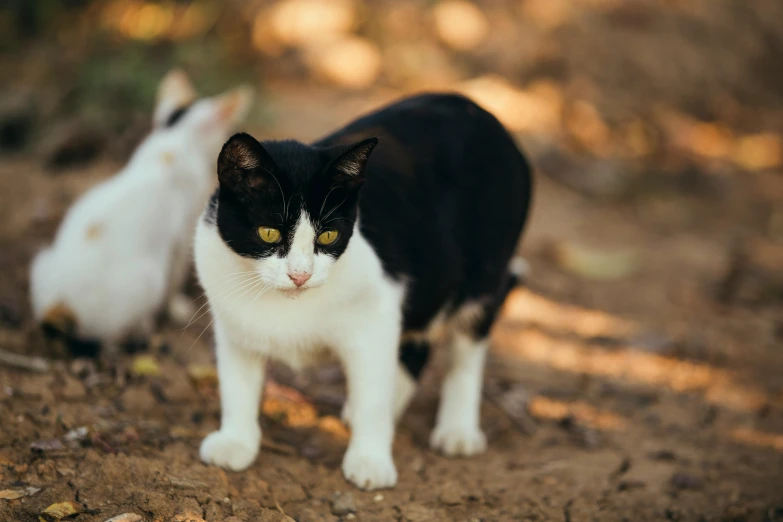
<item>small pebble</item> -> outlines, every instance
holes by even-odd
[[[138,522],[142,520],[142,518],[140,515],[132,513],[125,513],[120,515],[116,516],[105,521],[106,522]]]
[[[332,514],[339,516],[345,515],[352,513],[356,511],[356,506],[354,498],[352,493],[345,493],[334,500],[331,509]]]
[[[673,451],[667,450],[658,450],[660,451],[651,452],[648,456],[651,460],[666,461],[673,461],[677,460],[677,456]]]
[[[376,494],[373,498],[373,502],[380,502],[384,500],[384,495],[379,493],[380,494]]]
[[[39,452],[56,451],[64,449],[64,447],[60,440],[56,439],[49,440],[44,440],[32,442],[30,446],[30,449],[35,452]]]
[[[673,486],[678,489],[698,489],[702,486],[703,482],[700,478],[686,473],[678,472],[673,475],[670,481]]]
[[[445,505],[459,505],[462,501],[462,492],[458,485],[454,483],[445,484],[438,497],[441,503]]]
[[[637,489],[645,488],[646,484],[644,481],[631,479],[629,480],[623,480],[619,482],[618,487],[618,491],[627,491]]]

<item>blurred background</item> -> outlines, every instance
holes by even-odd
[[[456,463],[435,457],[426,448],[438,387],[429,382],[401,427],[396,450],[402,485],[383,500],[356,493],[354,510],[362,520],[588,520],[783,520],[783,351],[783,3],[779,0],[281,0],[277,1],[4,0],[0,10],[0,349],[49,357],[33,333],[27,295],[27,266],[36,249],[50,240],[66,208],[86,188],[116,172],[149,129],[157,83],[172,66],[186,70],[202,94],[212,95],[243,82],[257,88],[257,103],[245,127],[259,138],[316,139],[366,111],[406,94],[427,90],[461,91],[494,113],[515,136],[536,169],[535,206],[521,250],[534,269],[526,288],[514,292],[495,331],[484,415],[492,449],[485,458]],[[335,467],[347,435],[334,417],[342,400],[339,372],[328,368],[302,379],[278,369],[263,410],[270,448],[244,478],[213,474],[196,463],[197,441],[218,422],[211,351],[207,317],[186,331],[167,332],[168,345],[138,361],[127,387],[120,389],[65,362],[46,362],[45,372],[0,365],[0,416],[18,420],[0,436],[0,488],[13,482],[48,488],[25,505],[0,502],[0,513],[26,514],[73,495],[61,480],[89,453],[90,479],[79,479],[82,497],[164,517],[187,513],[212,521],[233,515],[250,520],[278,507],[298,520],[338,520],[350,511],[334,510],[334,490],[347,490]],[[66,445],[55,464],[43,448],[30,457],[29,442],[59,440],[80,426],[91,426],[77,450]],[[191,503],[167,497],[171,488],[200,491]],[[127,474],[135,476],[122,493],[106,488]],[[206,489],[231,497],[233,504],[210,503]],[[153,478],[162,469],[177,475],[174,482]],[[105,520],[88,513],[78,520]]]

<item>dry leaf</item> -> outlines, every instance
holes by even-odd
[[[318,413],[316,408],[306,397],[296,390],[269,380],[266,384],[262,409],[264,414],[286,425],[303,427],[316,425],[318,419]]]
[[[39,521],[46,522],[58,521],[64,518],[79,514],[83,511],[81,506],[75,502],[71,501],[66,501],[53,504],[49,506],[43,511],[39,517]]]
[[[0,490],[0,500],[13,500],[27,496],[31,496],[40,491],[40,488],[30,487],[25,488]]]
[[[136,358],[133,362],[131,370],[134,375],[141,376],[155,376],[160,375],[160,368],[154,357],[148,355],[144,355]]]
[[[759,170],[768,169],[780,166],[783,162],[783,139],[779,136],[772,134],[758,134],[756,135],[746,136],[739,139],[735,148],[733,158],[735,163],[748,170]]]
[[[190,365],[187,369],[187,373],[192,382],[197,388],[203,386],[216,386],[218,382],[218,377],[216,368],[211,365]]]
[[[562,243],[554,246],[554,259],[562,268],[574,274],[587,279],[600,280],[616,280],[630,276],[638,270],[639,263],[635,252],[627,249],[619,250],[604,250],[592,249],[579,245],[568,243]]]

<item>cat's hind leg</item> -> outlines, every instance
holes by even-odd
[[[489,343],[489,332],[507,295],[521,279],[523,265],[515,260],[497,293],[465,302],[452,316],[449,321],[450,337],[448,349],[450,358],[442,389],[435,427],[430,438],[430,446],[447,456],[455,457],[476,455],[486,450],[486,437],[480,427],[480,416],[484,367]]]
[[[403,415],[415,394],[417,385],[423,371],[430,357],[431,345],[426,339],[411,338],[402,340],[399,355],[400,363],[398,367],[395,392],[395,401],[394,405],[395,419],[399,420]]]
[[[454,332],[448,346],[450,359],[446,375],[442,385],[440,402],[436,419],[436,425],[430,437],[430,446],[447,456],[470,456],[481,453],[486,450],[486,438],[480,427],[480,414],[484,366],[488,344],[488,337],[458,330]]]

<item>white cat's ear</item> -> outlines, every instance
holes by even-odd
[[[188,106],[194,102],[197,97],[197,93],[186,73],[180,69],[173,69],[166,74],[159,84],[153,119],[155,126],[164,126],[171,115],[178,110]]]
[[[215,124],[226,127],[231,127],[243,121],[248,115],[254,99],[254,91],[249,85],[242,85],[213,98]]]
[[[218,177],[221,187],[234,188],[247,185],[258,186],[266,181],[268,176],[279,168],[260,142],[248,134],[244,133],[236,133],[223,146],[218,158]]]
[[[370,154],[378,143],[378,137],[372,137],[356,143],[341,151],[339,155],[331,162],[329,167],[333,176],[333,183],[338,184],[359,185],[363,182],[366,165],[369,158]]]

